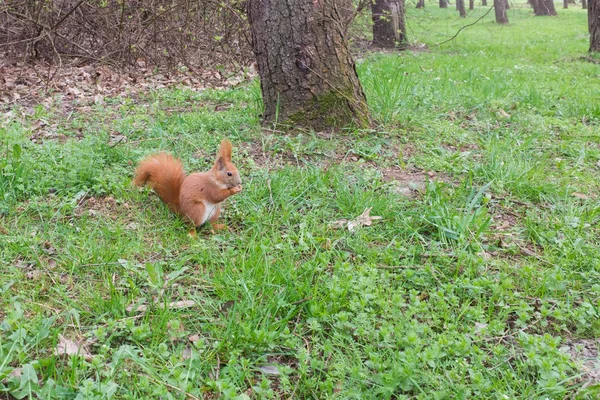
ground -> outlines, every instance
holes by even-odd
[[[394,398],[593,399],[599,396],[600,278],[600,182],[600,66],[587,56],[586,13],[578,9],[560,10],[557,18],[534,17],[525,6],[508,10],[510,24],[498,27],[490,16],[462,31],[454,41],[437,46],[488,10],[480,7],[461,20],[454,10],[409,10],[411,50],[401,53],[359,54],[358,69],[376,125],[366,130],[285,133],[259,127],[260,91],[257,80],[237,79],[231,87],[212,89],[163,77],[147,88],[133,82],[111,93],[103,82],[32,93],[14,86],[8,94],[25,93],[26,101],[3,103],[0,124],[0,262],[4,268],[0,280],[0,390],[5,397],[84,398]],[[222,220],[228,229],[214,233],[206,227],[194,233],[149,191],[131,187],[135,164],[150,152],[169,151],[181,158],[188,171],[208,169],[223,136],[234,142],[234,160],[242,175],[244,192],[229,199]]]

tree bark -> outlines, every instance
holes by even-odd
[[[600,0],[588,0],[588,25],[590,36],[590,46],[589,51],[591,52],[600,53]]]
[[[587,9],[587,7],[588,9],[587,0],[582,0],[582,9]]]
[[[447,0],[439,0],[439,7],[442,8],[447,8],[448,5]]]
[[[406,40],[405,31],[404,6],[404,0],[373,0],[372,5],[373,37],[373,46],[381,48],[393,48],[395,47],[404,48]]]
[[[506,1],[504,0],[494,0],[494,7],[495,11],[496,23],[503,24],[507,24],[508,22],[507,14],[505,9]]]
[[[553,16],[557,15],[554,5],[553,0],[531,0],[531,3],[534,10],[535,15],[542,16],[549,16],[547,15]]]
[[[469,0],[469,10],[474,10],[474,0]]]
[[[568,9],[568,0],[563,0],[563,7],[564,9]]]
[[[487,6],[487,0],[482,0],[482,6]]]
[[[510,9],[510,5],[509,0],[505,0],[505,10],[509,10]]]
[[[467,17],[466,16],[466,12],[465,7],[464,0],[456,0],[457,9],[458,9],[460,17],[463,18]]]
[[[418,0],[417,5],[416,3],[416,8],[424,8],[425,6],[425,1],[423,0]]]
[[[264,106],[263,123],[274,122],[316,130],[343,126],[352,123],[365,128],[370,122],[366,100],[355,69],[344,34],[343,10],[351,8],[350,0],[317,1],[313,0],[248,0],[248,14],[252,36],[253,48],[257,61]]]

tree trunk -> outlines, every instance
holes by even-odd
[[[406,39],[405,32],[404,5],[402,0],[373,0],[372,5],[373,37],[373,44],[375,47],[384,48],[404,47]]]
[[[568,0],[563,0],[563,7],[564,9],[568,9]]]
[[[474,0],[469,0],[469,10],[474,10]]]
[[[253,48],[257,61],[264,106],[263,123],[275,122],[317,130],[346,125],[353,122],[364,128],[370,121],[366,100],[355,69],[343,31],[343,17],[340,11],[351,5],[349,0],[316,1],[312,0],[248,0],[248,14],[252,36]]]
[[[506,10],[510,9],[510,5],[509,0],[505,0],[505,10]]]
[[[416,8],[424,8],[425,6],[425,1],[423,0],[418,0],[417,5],[416,3]]]
[[[487,6],[487,0],[482,0],[482,6]]]
[[[589,0],[587,6],[588,4],[588,25],[590,36],[590,47],[589,51],[591,52],[600,53],[600,0]]]
[[[457,8],[459,12],[459,14],[461,18],[465,18],[466,16],[466,14],[464,0],[456,0]]]
[[[507,24],[508,22],[507,14],[505,9],[506,1],[504,0],[494,0],[494,7],[495,11],[496,23],[503,24]]]
[[[447,4],[448,6],[447,0],[439,0],[439,7],[442,8],[447,8]]]
[[[582,0],[582,9],[587,9],[587,7],[588,9],[587,0]]]
[[[535,15],[541,16],[545,16],[549,15],[553,16],[557,15],[555,9],[553,0],[531,0],[532,6],[534,10]]]

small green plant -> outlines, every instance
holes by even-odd
[[[444,193],[443,184],[429,180],[425,196],[427,204],[425,211],[424,221],[436,228],[438,239],[446,244],[455,244],[459,249],[464,250],[471,246],[474,250],[480,250],[481,246],[479,241],[489,228],[491,219],[485,206],[486,199],[485,192],[491,186],[492,181],[478,189],[471,188],[463,206],[452,202],[450,197]]]

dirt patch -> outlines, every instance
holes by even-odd
[[[499,212],[493,215],[493,221],[491,225],[491,229],[498,231],[507,231],[512,229],[516,225],[518,220],[516,214],[503,212]]]
[[[384,181],[394,183],[395,187],[395,191],[399,194],[409,197],[413,197],[420,193],[425,192],[427,181],[431,180],[449,182],[449,178],[445,174],[431,171],[427,172],[415,169],[409,170],[403,169],[399,167],[391,167],[389,168],[380,168]]]
[[[130,206],[127,202],[122,202],[117,200],[111,196],[106,197],[89,197],[80,199],[78,205],[74,211],[74,216],[79,217],[86,214],[93,217],[100,216],[103,218],[107,217],[115,221],[119,219],[122,220],[125,214],[129,214]],[[132,222],[125,228],[133,230],[137,228],[136,223]]]
[[[333,164],[340,164],[337,155],[318,153],[296,154],[289,150],[285,150],[281,148],[275,148],[269,145],[270,139],[267,137],[267,143],[264,147],[260,142],[252,142],[248,143],[244,146],[240,146],[241,153],[247,154],[247,158],[251,159],[256,166],[266,169],[274,169],[281,168],[285,166],[300,166],[307,165],[328,168],[334,160]]]
[[[566,340],[564,345],[559,349],[570,355],[571,359],[576,362],[581,364],[581,371],[584,375],[580,378],[583,383],[584,381],[583,388],[593,385],[600,384],[600,359],[599,355],[600,345],[600,339],[575,339],[571,340]]]
[[[295,163],[296,159],[290,154],[281,153],[279,154],[273,154],[264,148],[260,143],[251,142],[242,148],[247,154],[249,159],[253,161],[256,166],[266,169],[280,168],[291,163]]]

